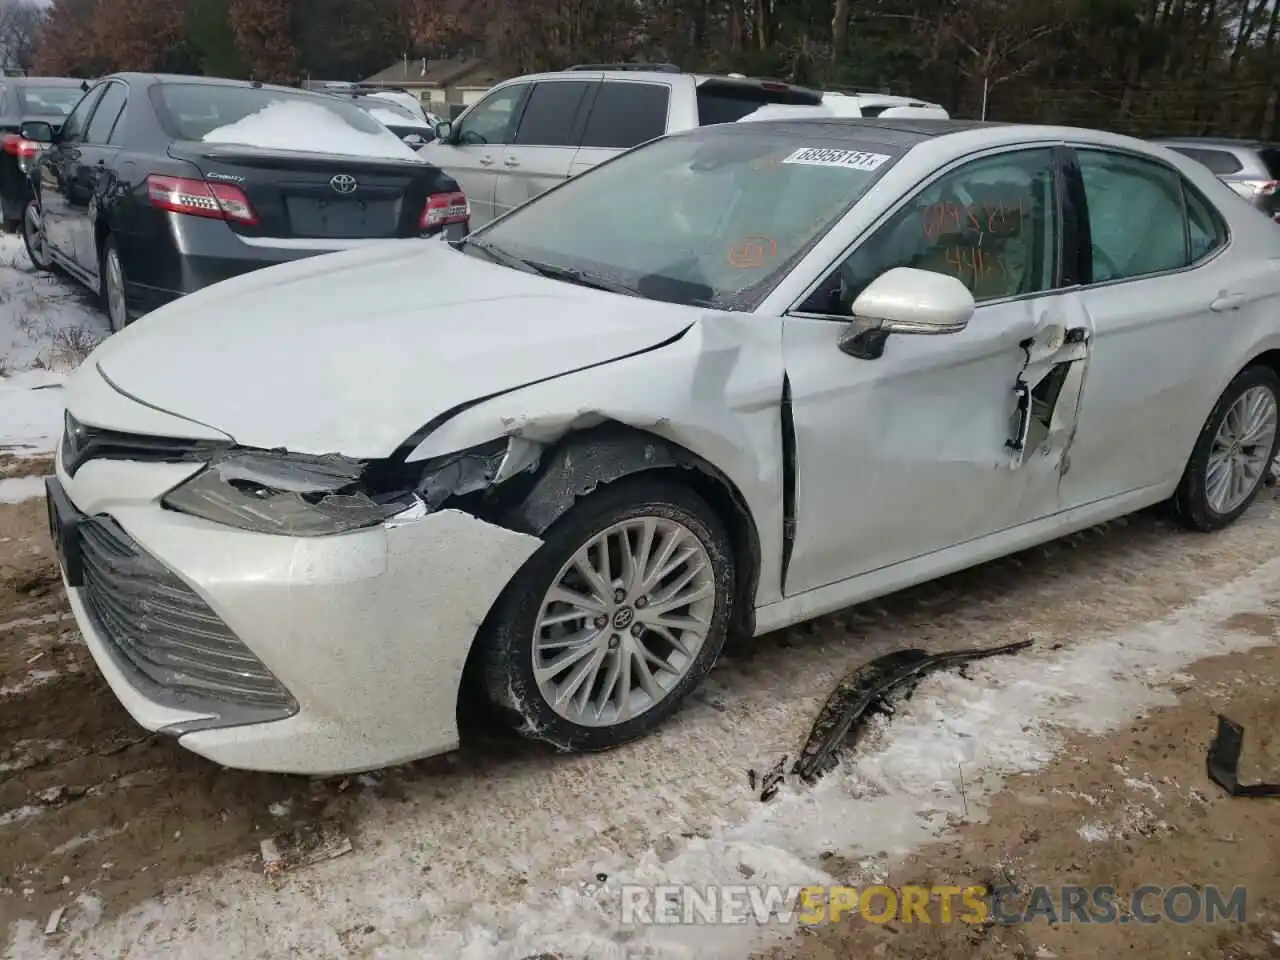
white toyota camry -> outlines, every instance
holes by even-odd
[[[1280,230],[1193,160],[1129,138],[1075,129],[902,120],[793,120],[708,127],[656,140],[563,184],[458,243],[387,243],[253,273],[178,300],[104,342],[69,382],[66,430],[49,490],[50,517],[76,619],[107,681],[138,722],[225,766],[325,774],[378,767],[455,748],[459,698],[482,697],[523,733],[573,751],[617,746],[658,726],[712,667],[728,634],[762,634],[1164,501],[1200,531],[1230,524],[1255,498],[1277,443],[1280,354]]]

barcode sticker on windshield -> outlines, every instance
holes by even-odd
[[[799,149],[781,161],[784,164],[794,164],[839,167],[862,171],[874,171],[892,158],[887,155],[844,149],[808,147]]]

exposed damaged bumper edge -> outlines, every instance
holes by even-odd
[[[902,686],[916,683],[927,673],[994,656],[1017,653],[1030,647],[1034,641],[1026,640],[995,647],[930,654],[920,648],[896,651],[875,659],[859,667],[841,681],[820,710],[807,740],[790,772],[809,784],[821,777],[835,764],[839,750],[856,739],[858,728],[873,712],[885,710],[887,697]],[[785,758],[762,778],[760,800],[768,800],[776,793],[784,778]],[[753,790],[755,778],[751,775]]]

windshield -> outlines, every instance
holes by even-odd
[[[735,310],[753,310],[802,257],[900,156],[901,151],[866,138],[842,136],[838,125],[755,123],[707,128],[658,140],[622,155],[524,205],[478,233],[466,248],[483,257],[487,247],[495,259],[520,260],[539,272],[657,300]]]
[[[83,92],[79,86],[38,86],[26,85],[19,89],[24,113],[54,116],[67,116],[83,96]]]

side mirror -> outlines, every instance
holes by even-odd
[[[969,289],[958,279],[952,276],[913,268],[899,267],[887,271],[870,284],[858,297],[852,306],[853,320],[840,335],[838,345],[842,352],[861,359],[876,359],[882,355],[885,341],[890,334],[935,335],[956,333],[965,329],[975,310],[975,301]]]
[[[26,121],[20,125],[20,136],[27,140],[43,144],[49,144],[54,142],[55,136],[54,128],[50,123],[43,121]]]
[[[403,137],[403,142],[412,149],[416,150],[426,145],[428,141],[426,137],[416,134],[409,134]]]
[[[443,121],[435,125],[435,134],[436,140],[442,143],[450,143],[453,131],[453,124],[449,121]]]

